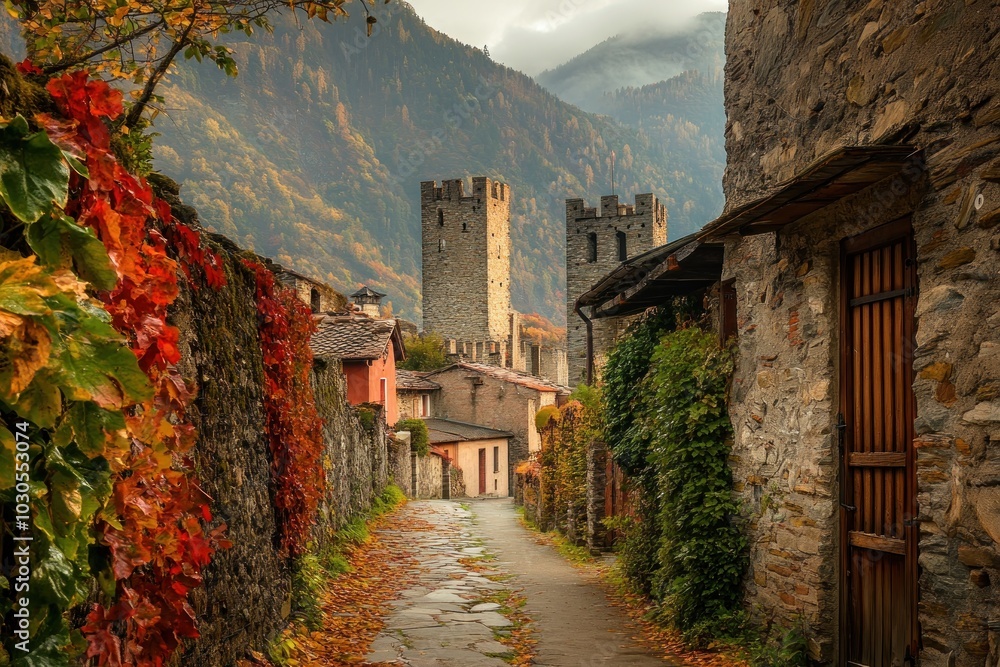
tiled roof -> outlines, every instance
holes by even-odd
[[[318,357],[334,357],[346,360],[359,360],[378,359],[382,357],[395,336],[399,340],[397,324],[393,319],[380,320],[362,316],[342,315],[326,315],[317,321],[318,331],[312,335],[311,345],[314,355]]]
[[[439,418],[427,418],[423,421],[428,425],[430,444],[441,444],[458,442],[509,438],[514,436],[509,432],[496,430],[483,426]]]
[[[470,362],[458,362],[444,369],[430,373],[431,378],[435,375],[455,368],[459,368],[476,372],[501,380],[539,391],[546,392],[571,393],[568,388],[545,380],[527,373],[485,364]]]
[[[386,296],[386,294],[380,293],[371,289],[366,286],[362,286],[360,289],[350,295],[352,298],[365,297],[374,297],[381,298]]]
[[[401,369],[396,369],[396,386],[398,390],[411,391],[434,391],[442,387],[438,384],[426,378],[428,373]]]

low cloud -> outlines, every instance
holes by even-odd
[[[726,11],[728,0],[504,0],[468,0],[457,3],[452,0],[410,0],[415,9],[433,27],[458,40],[481,47],[487,45],[496,60],[532,75],[558,65],[612,36],[627,32],[668,32],[681,27],[692,17],[705,11]]]

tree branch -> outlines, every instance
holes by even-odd
[[[43,68],[44,73],[50,75],[58,73],[85,62],[95,57],[119,47],[155,30],[164,25],[164,21],[161,19],[135,32],[121,37],[105,46],[84,55]]]
[[[124,120],[123,124],[129,128],[135,127],[138,123],[145,108],[152,97],[155,88],[166,73],[174,58],[188,43],[188,37],[196,24],[193,15],[190,23],[183,33],[175,42],[145,83],[142,93],[130,109]]]

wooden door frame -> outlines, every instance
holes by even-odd
[[[839,347],[839,421],[849,415],[848,390],[853,379],[851,352],[849,343],[853,343],[848,324],[850,296],[848,290],[848,257],[887,245],[900,239],[907,239],[909,247],[909,260],[914,263],[904,268],[904,287],[908,290],[903,302],[903,313],[905,321],[910,323],[909,334],[901,343],[908,363],[904,364],[906,386],[910,387],[908,417],[912,421],[916,415],[916,400],[912,387],[914,376],[913,368],[914,336],[916,332],[915,306],[919,282],[915,266],[917,255],[911,213],[854,236],[842,238],[840,244]],[[850,547],[846,506],[848,480],[844,427],[838,422],[834,432],[839,434],[837,446],[840,463],[840,486],[838,515],[840,544],[839,551],[838,602],[839,610],[838,665],[845,666],[849,652],[848,606],[850,591],[848,576]],[[906,514],[910,520],[903,523],[907,544],[907,566],[904,576],[908,593],[908,605],[911,611],[910,636],[910,648],[913,659],[917,659],[920,646],[918,611],[918,547],[919,529],[914,520],[917,515],[916,449],[911,442],[906,451],[906,476],[912,487]]]

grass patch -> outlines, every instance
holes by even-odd
[[[492,629],[495,639],[510,649],[509,652],[493,654],[489,655],[503,660],[509,664],[520,667],[530,665],[535,654],[534,647],[537,641],[532,638],[533,630],[530,624],[530,620],[522,610],[526,602],[526,598],[518,592],[510,589],[504,589],[493,592],[481,599],[480,603],[485,602],[494,603],[500,605],[499,613],[508,619],[512,623],[508,627]]]
[[[337,531],[330,545],[319,551],[313,549],[296,559],[293,565],[292,607],[296,615],[309,630],[318,630],[322,625],[323,615],[321,603],[324,592],[331,581],[352,570],[347,555],[351,549],[366,543],[370,538],[369,525],[405,502],[407,497],[396,485],[390,485],[374,500],[371,510],[365,514],[356,517]],[[291,639],[286,636],[272,642],[268,652],[274,662],[281,667],[288,662],[282,655],[290,655],[294,648],[294,643],[286,645]]]
[[[526,528],[537,534],[541,541],[555,547],[564,558],[574,565],[586,565],[594,563],[596,560],[587,547],[574,544],[559,532],[553,531],[542,531],[526,513],[524,507],[517,507],[520,523]]]

